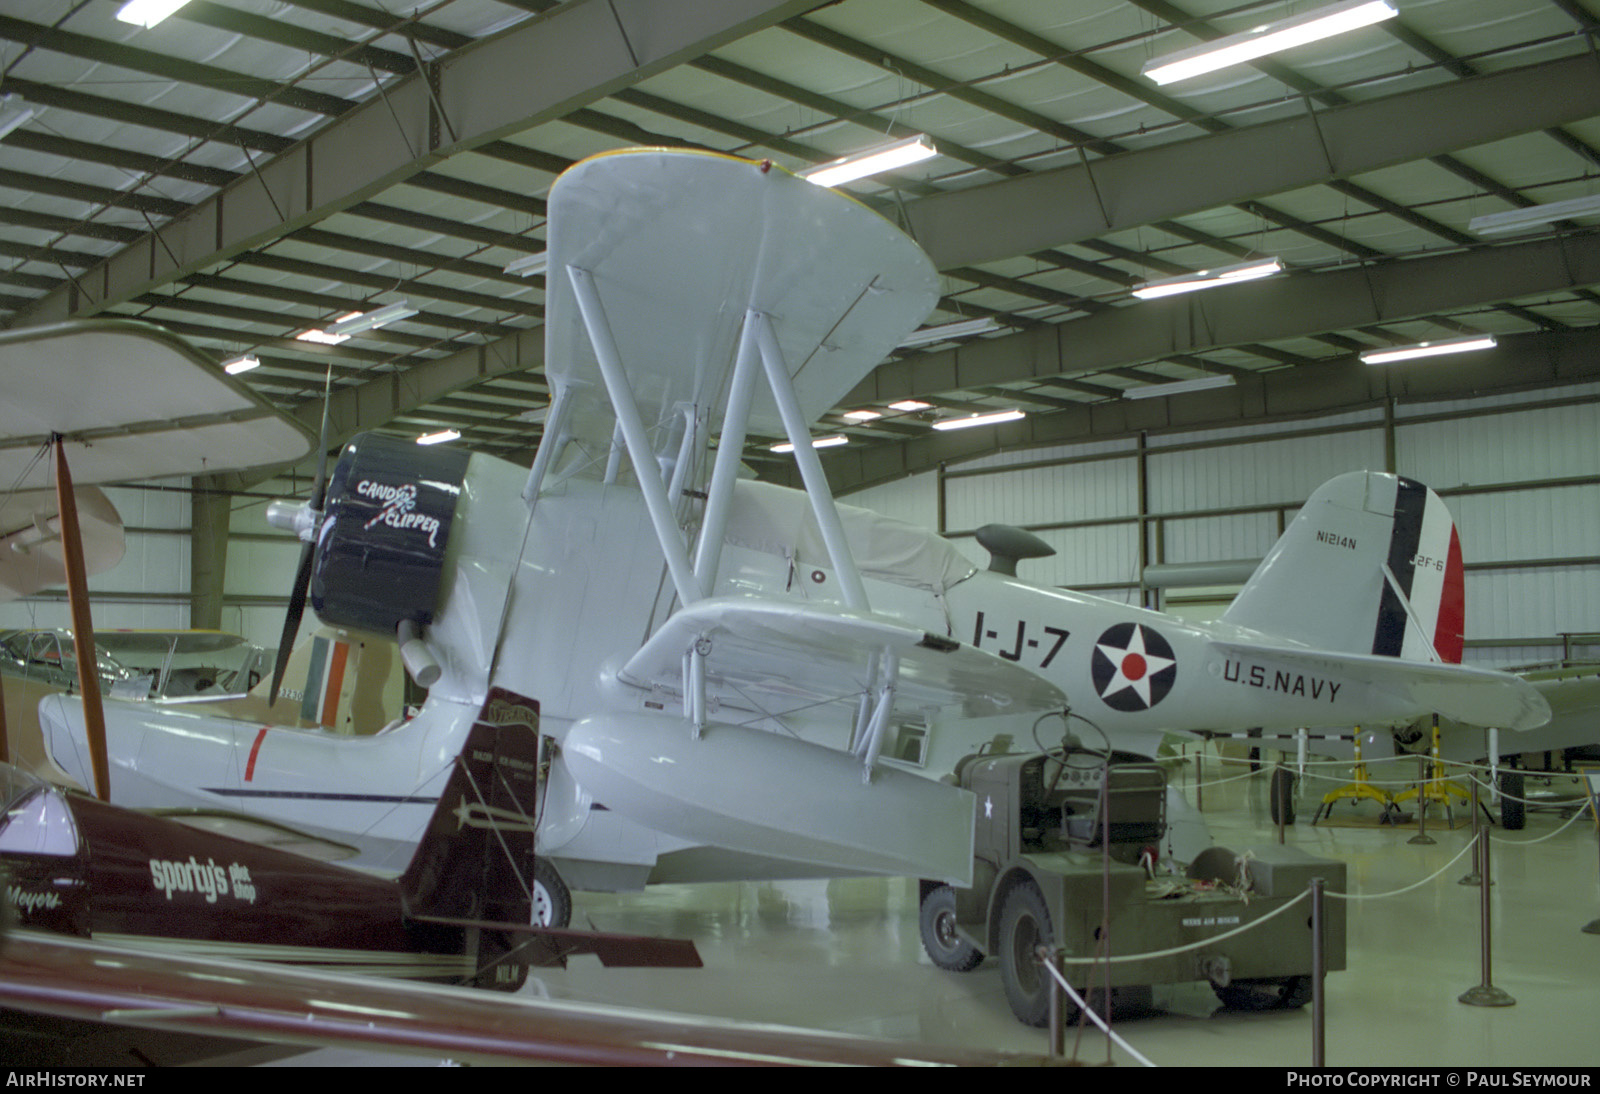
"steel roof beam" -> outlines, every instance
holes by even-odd
[[[992,429],[928,434],[911,441],[834,449],[823,454],[830,479],[840,493],[931,470],[944,463],[970,459],[1000,451],[1175,431],[1237,426],[1383,405],[1387,399],[1414,402],[1600,380],[1600,330],[1504,336],[1496,350],[1477,359],[1460,358],[1447,365],[1427,361],[1375,369],[1352,357],[1240,379],[1235,387],[1166,398],[1139,400],[1113,399],[1035,416]],[[786,481],[781,466],[771,479]]]
[[[844,399],[851,406],[937,394],[969,386],[1076,376],[1193,353],[1400,321],[1553,292],[1568,291],[1600,282],[1600,232],[1284,277],[1233,286],[1222,292],[1200,293],[1132,304],[1080,319],[997,338],[976,340],[954,350],[922,354],[883,364]]]
[[[911,231],[940,268],[995,261],[1298,188],[1341,180],[1380,168],[1589,118],[1600,112],[1600,60],[1587,54],[1306,113],[1282,120],[1100,158],[1089,162],[907,201]]]
[[[715,5],[665,5],[652,0],[572,0],[540,18],[464,47],[349,110],[260,169],[204,201],[138,243],[111,257],[80,283],[96,287],[91,299],[72,284],[46,296],[15,317],[19,326],[96,313],[362,201],[446,159],[564,115],[624,87],[812,7],[814,0],[725,0]]]

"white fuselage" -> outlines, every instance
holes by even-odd
[[[457,506],[438,609],[423,637],[443,670],[419,716],[368,739],[267,727],[138,704],[108,704],[113,800],[133,806],[195,806],[252,812],[359,848],[362,862],[398,869],[421,831],[448,766],[492,685],[539,700],[543,731],[561,743],[574,723],[599,716],[678,715],[681,696],[625,686],[615,674],[675,608],[673,589],[638,489],[578,478],[546,486],[531,514],[518,498],[526,472],[510,464],[474,455]],[[1113,746],[1148,752],[1167,730],[1367,724],[1415,715],[1398,697],[1331,668],[1321,673],[1261,656],[1218,653],[1211,640],[1250,641],[1238,628],[1194,625],[1093,597],[978,571],[935,535],[841,506],[872,610],[987,651],[1050,678],[1067,693],[1073,712],[1102,730]],[[574,888],[635,888],[652,875],[676,877],[672,856],[695,862],[688,876],[775,876],[828,871],[742,851],[718,863],[692,834],[636,823],[582,786],[557,751],[541,816],[539,850],[556,858]],[[713,594],[842,602],[837,576],[807,526],[810,505],[803,493],[740,483]],[[995,724],[927,713],[928,735],[916,749],[885,748],[885,761],[935,777],[996,732]],[[52,697],[40,710],[51,753],[70,774],[85,780],[84,747],[70,701]],[[837,706],[762,721],[760,727],[844,749]],[[753,696],[741,720],[774,707]],[[1059,742],[1059,724],[1040,739]]]

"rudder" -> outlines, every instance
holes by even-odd
[[[1463,648],[1464,592],[1462,554],[1453,518],[1439,497],[1423,484],[1400,476],[1374,472],[1353,472],[1331,479],[1314,493],[1222,617],[1225,622],[1335,652],[1385,655],[1413,661],[1460,663]]]
[[[407,916],[419,921],[444,921],[526,925],[532,921],[535,829],[539,787],[538,703],[498,688],[492,690],[458,757],[426,831],[400,881]],[[475,948],[479,986],[514,991],[526,977],[527,955],[507,932],[475,928],[466,929],[463,945]]]

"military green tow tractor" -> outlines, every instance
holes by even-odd
[[[1206,980],[1227,1007],[1251,1009],[1303,1006],[1311,997],[1312,945],[1310,901],[1269,920],[1268,916],[1307,890],[1313,877],[1323,878],[1328,891],[1344,890],[1345,865],[1292,847],[1270,845],[1239,855],[1214,847],[1198,856],[1187,877],[1158,873],[1154,867],[1165,826],[1166,778],[1162,768],[1139,756],[1067,748],[1043,753],[974,753],[957,764],[953,780],[977,796],[973,886],[962,889],[924,880],[921,886],[920,922],[924,947],[936,966],[961,973],[973,970],[989,955],[997,956],[1008,1001],[1021,1022],[1042,1027],[1048,1014],[1049,982],[1036,957],[1040,948],[1059,945],[1068,957],[1099,957],[1104,936],[1113,955],[1162,952],[1260,923],[1255,929],[1181,953],[1110,964],[1111,1004],[1148,997],[1150,984]],[[1345,922],[1343,901],[1326,902],[1325,968],[1344,968]],[[1101,1010],[1104,966],[1067,965],[1067,979]]]

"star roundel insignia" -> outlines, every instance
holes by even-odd
[[[1091,676],[1097,694],[1112,709],[1125,712],[1138,712],[1154,706],[1168,694],[1176,677],[1176,660],[1170,644],[1158,632],[1142,624],[1120,623],[1106,630],[1097,641],[1091,659]]]

